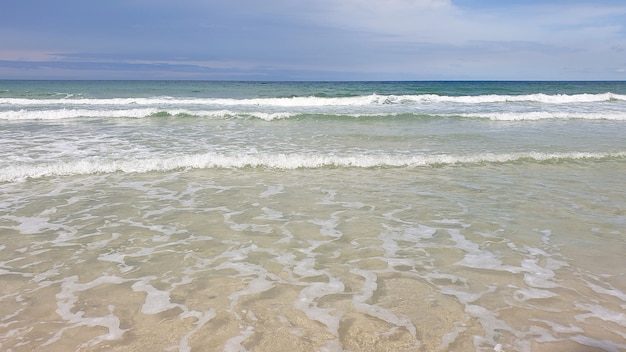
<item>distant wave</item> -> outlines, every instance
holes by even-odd
[[[356,168],[438,166],[461,164],[502,163],[525,161],[530,162],[550,162],[583,160],[597,160],[626,157],[626,151],[614,153],[589,153],[583,152],[561,153],[543,153],[539,152],[494,154],[489,153],[465,156],[453,155],[425,155],[407,156],[385,155],[350,155],[342,156],[319,154],[268,154],[230,155],[215,153],[194,154],[165,158],[155,158],[126,160],[83,160],[38,164],[11,165],[0,169],[0,182],[9,182],[55,176],[84,175],[102,173],[132,173],[163,172],[181,169],[236,168],[307,169],[329,167]]]
[[[53,105],[75,105],[95,106],[99,105],[116,106],[125,105],[148,106],[156,105],[161,106],[198,105],[247,106],[272,106],[295,107],[338,106],[364,106],[390,104],[448,103],[477,104],[485,103],[532,102],[551,104],[586,103],[613,101],[626,101],[626,95],[610,93],[594,94],[577,94],[569,95],[563,94],[551,95],[539,93],[526,95],[489,95],[467,96],[450,96],[431,94],[409,95],[380,95],[374,94],[362,96],[338,97],[318,97],[314,96],[296,97],[235,99],[231,98],[226,99],[212,98],[184,98],[162,97],[140,98],[113,98],[103,99],[81,98],[43,99],[11,98],[0,98],[0,105],[32,106]]]
[[[564,112],[560,111],[554,112],[542,111],[520,112],[487,112],[448,114],[431,114],[423,112],[390,112],[368,113],[348,113],[334,112],[312,113],[282,111],[276,112],[246,111],[237,111],[230,109],[208,110],[144,108],[126,109],[105,109],[101,110],[89,109],[65,109],[39,110],[30,110],[0,111],[0,120],[18,121],[23,120],[58,120],[80,118],[133,118],[137,119],[146,118],[182,117],[231,118],[254,118],[268,121],[308,116],[313,117],[338,117],[361,118],[392,117],[413,117],[417,118],[430,117],[455,117],[485,119],[497,121],[528,121],[548,119],[574,119],[626,121],[626,112]]]
[[[271,120],[288,118],[299,115],[295,113],[283,112],[236,112],[229,110],[209,110],[199,111],[184,109],[170,109],[166,110],[157,108],[142,108],[140,109],[116,109],[104,110],[80,109],[29,110],[0,111],[0,120],[58,120],[78,118],[146,118],[173,117],[199,117],[222,118],[242,117],[255,118],[271,121]]]
[[[598,120],[613,120],[626,121],[626,112],[617,113],[613,112],[558,112],[534,111],[532,112],[508,112],[486,113],[463,113],[456,115],[458,116],[472,118],[483,118],[498,121],[529,121],[549,119],[575,119]]]

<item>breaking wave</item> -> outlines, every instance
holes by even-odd
[[[374,94],[362,96],[340,97],[320,97],[312,96],[294,97],[237,99],[231,98],[184,98],[162,97],[140,98],[111,98],[103,99],[81,98],[45,99],[11,98],[0,98],[0,105],[36,106],[49,105],[85,105],[92,106],[103,105],[112,106],[135,105],[139,106],[156,105],[162,106],[183,105],[212,105],[235,106],[277,106],[292,107],[335,106],[362,106],[392,104],[430,103],[435,102],[473,104],[511,102],[533,102],[551,104],[587,103],[613,101],[626,101],[626,95],[616,94],[608,92],[599,94],[559,94],[551,95],[542,93],[522,95],[479,95],[451,96],[432,94],[406,95],[382,95]]]
[[[453,155],[424,155],[408,156],[386,155],[352,155],[340,156],[324,154],[267,154],[231,155],[216,153],[193,154],[160,158],[113,160],[104,161],[86,160],[57,162],[33,165],[29,164],[11,165],[0,169],[0,182],[10,182],[56,176],[84,175],[102,173],[133,173],[164,172],[181,169],[234,168],[310,169],[327,167],[356,168],[441,166],[460,164],[502,163],[525,161],[530,162],[558,162],[582,160],[597,160],[626,157],[626,151],[613,153],[593,153],[581,152],[559,153],[546,153],[536,152],[495,154],[489,153],[465,156]]]
[[[0,112],[0,120],[18,121],[25,120],[58,120],[82,118],[128,118],[135,119],[173,117],[222,118],[249,118],[269,121],[307,116],[320,117],[357,118],[380,117],[410,117],[419,118],[427,116],[434,117],[459,117],[464,118],[487,119],[495,121],[531,121],[549,119],[577,119],[626,121],[626,112],[572,112],[556,111],[504,112],[485,112],[450,114],[446,114],[419,112],[383,112],[371,113],[345,112],[327,113],[284,111],[269,112],[253,111],[238,111],[227,109],[211,110],[141,108],[139,109],[101,110],[85,109],[28,110],[7,111]]]

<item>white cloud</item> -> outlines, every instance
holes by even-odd
[[[25,61],[34,62],[53,61],[59,59],[59,55],[52,53],[44,51],[36,50],[6,50],[0,49],[0,60],[7,61]]]
[[[455,9],[448,0],[389,0],[385,1],[367,0],[352,0],[338,1],[329,0],[318,2],[324,6],[325,11],[317,12],[318,17],[313,20],[341,29],[357,30],[379,35],[408,36],[416,36],[424,38],[431,37],[431,33],[440,32],[443,28],[437,25],[443,20],[447,22],[454,20]]]
[[[398,40],[418,42],[461,44],[473,41],[532,41],[546,43],[580,43],[585,41],[609,39],[624,35],[623,17],[626,13],[626,7],[576,4],[570,5],[534,5],[501,6],[496,8],[476,10],[455,6],[450,0],[324,0],[316,2],[320,5],[320,10],[312,12],[313,21],[337,28],[358,31],[374,35],[385,36],[385,40]]]
[[[117,31],[111,31],[110,21],[69,21],[60,27],[46,21],[59,16],[30,16],[41,22],[36,29],[49,27],[49,31],[29,29],[28,23],[3,23],[0,38],[0,59],[15,67],[24,62],[49,62],[51,67],[70,67],[74,64],[85,72],[88,63],[118,69],[113,64],[164,67],[203,72],[262,72],[311,73],[307,78],[326,71],[326,79],[336,73],[351,72],[361,80],[372,76],[386,79],[497,79],[546,78],[550,79],[611,78],[624,67],[623,52],[626,47],[626,6],[609,5],[609,1],[579,0],[574,2],[537,0],[501,2],[493,6],[493,1],[427,0],[234,0],[226,2],[190,0],[177,5],[163,1],[134,0],[128,3],[114,3],[126,14]],[[77,9],[72,18],[87,19],[86,7]],[[151,5],[147,13],[139,3]]]
[[[420,0],[319,0],[315,11],[306,12],[308,21],[348,35],[363,50],[353,56],[370,58],[360,62],[367,71],[407,72],[417,78],[434,73],[456,76],[519,79],[599,79],[608,75],[621,56],[614,48],[624,46],[626,7],[597,2],[589,5],[582,3],[519,2],[515,5],[505,4],[495,7],[474,8],[457,6],[453,1]]]

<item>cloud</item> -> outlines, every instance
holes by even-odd
[[[341,1],[327,0],[317,2],[325,11],[312,12],[314,16],[311,21],[339,28],[367,32],[373,35],[404,40],[459,44],[471,41],[532,41],[557,43],[565,40],[570,42],[619,36],[625,35],[623,25],[626,6],[604,6],[600,3],[591,5],[579,4],[568,5],[548,4],[538,4],[531,2],[526,6],[513,3],[509,6],[477,9],[457,6],[447,0],[391,0],[387,1],[367,0],[347,0]]]
[[[162,0],[135,0],[86,3],[76,0],[69,0],[69,6],[58,7],[42,0],[33,0],[34,4],[13,1],[13,11],[0,14],[0,57],[5,68],[52,75],[55,70],[61,77],[74,69],[79,73],[109,77],[115,72],[123,72],[133,77],[152,77],[159,72],[172,76],[228,79],[228,71],[235,77],[265,77],[275,79],[389,79],[556,79],[609,78],[624,64],[620,50],[626,47],[626,7],[619,2],[601,1],[585,3],[586,0],[538,2],[533,0],[504,2],[453,0],[278,0],[256,1],[250,0],[212,1],[188,0],[176,3]]]
[[[0,60],[7,61],[52,61],[58,59],[59,57],[58,55],[46,51],[38,50],[12,50],[0,49]]]
[[[388,39],[395,37],[402,38],[410,36],[417,40],[436,39],[446,30],[441,24],[443,18],[447,22],[460,20],[456,17],[456,10],[448,0],[392,0],[384,1],[362,0],[347,0],[343,1],[323,0],[318,2],[321,10],[313,12],[309,20],[323,26],[328,26],[342,30],[360,31],[375,36],[384,36]]]

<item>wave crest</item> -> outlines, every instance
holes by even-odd
[[[262,106],[297,107],[348,106],[364,106],[394,104],[436,103],[453,103],[472,104],[518,102],[533,102],[551,104],[586,103],[614,101],[626,101],[626,95],[616,94],[608,92],[597,94],[562,94],[550,95],[542,93],[521,95],[481,95],[451,96],[432,94],[406,95],[382,95],[374,94],[361,96],[339,97],[320,97],[314,96],[270,98],[247,98],[243,99],[227,98],[185,98],[163,97],[137,98],[108,98],[104,99],[94,98],[33,99],[23,98],[0,98],[0,105],[17,106],[36,106],[49,105],[98,106],[102,105],[113,106],[147,106],[156,105],[160,106],[201,105],[228,106]]]
[[[231,155],[213,153],[195,154],[161,158],[130,160],[113,160],[105,161],[85,160],[40,164],[11,165],[0,169],[0,182],[10,182],[56,176],[86,175],[91,174],[120,172],[125,173],[165,172],[180,169],[241,168],[306,169],[327,167],[356,168],[441,166],[461,164],[502,163],[523,161],[530,162],[589,160],[600,160],[610,158],[626,158],[626,151],[613,153],[593,153],[583,152],[561,153],[544,153],[538,152],[494,154],[489,153],[465,156],[453,155],[423,155],[407,156],[385,155],[353,155],[341,156],[322,154],[317,155],[301,154],[265,154]]]
[[[4,111],[0,113],[0,120],[16,121],[27,120],[57,120],[81,118],[129,118],[133,119],[152,118],[183,117],[212,118],[218,119],[225,118],[249,118],[269,121],[306,116],[318,117],[359,118],[411,117],[415,118],[432,117],[455,117],[485,119],[496,121],[531,121],[549,119],[569,119],[604,120],[626,121],[626,112],[567,112],[561,111],[499,112],[485,112],[450,114],[430,114],[426,112],[406,112],[344,113],[340,112],[330,113],[276,111],[272,112],[248,111],[236,111],[231,109],[207,110],[173,109],[144,108],[138,109],[101,110],[83,109],[31,110]]]
[[[206,110],[200,111],[185,109],[172,109],[144,108],[142,109],[95,110],[91,109],[67,109],[45,110],[26,110],[8,111],[0,112],[0,120],[18,121],[23,120],[58,120],[80,118],[133,118],[137,119],[146,118],[175,117],[197,117],[220,118],[233,118],[237,117],[250,118],[256,118],[268,121],[293,117],[297,113],[283,112],[237,112],[230,110]]]

